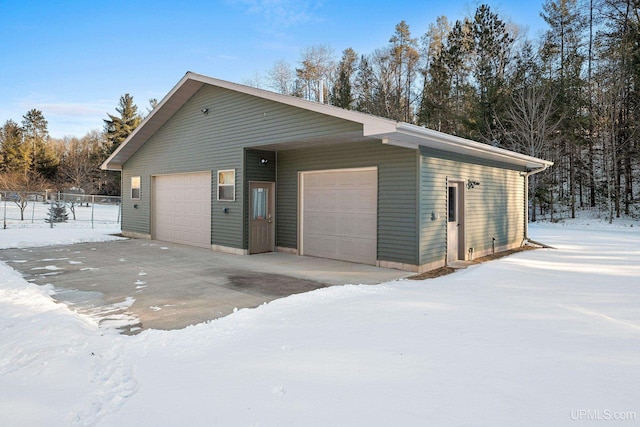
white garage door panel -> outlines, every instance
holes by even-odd
[[[305,173],[303,181],[303,254],[308,255],[371,264],[375,264],[377,256],[377,170],[369,169],[365,170],[357,170]]]
[[[202,247],[210,247],[211,221],[211,177],[210,173],[186,174],[159,176],[155,177],[154,195],[155,229],[154,239]]]
[[[307,212],[305,215],[305,238],[309,235],[325,235],[358,238],[364,238],[371,241],[375,238],[369,236],[376,236],[377,220],[375,215],[367,214],[340,214],[328,212],[326,213],[317,212],[311,213]]]

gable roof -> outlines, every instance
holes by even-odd
[[[386,144],[415,149],[423,147],[521,166],[528,171],[537,172],[545,169],[554,163],[548,161],[418,126],[345,109],[300,98],[276,93],[209,77],[188,71],[184,76],[131,134],[105,161],[101,166],[102,169],[113,170],[121,170],[124,163],[156,132],[204,85],[210,85],[299,108],[357,123],[362,125],[362,136],[380,140]]]

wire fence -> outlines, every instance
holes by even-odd
[[[47,226],[52,227],[64,226],[70,228],[102,228],[120,225],[121,219],[121,196],[88,195],[76,193],[0,191],[0,210],[2,208],[3,228],[22,228]]]

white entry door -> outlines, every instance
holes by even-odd
[[[377,258],[377,168],[365,168],[367,169],[338,170],[306,172],[301,175],[302,200],[301,207],[301,254],[374,265]]]

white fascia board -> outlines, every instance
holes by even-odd
[[[397,132],[397,123],[390,120],[384,119],[377,120],[375,117],[365,117],[366,120],[362,120],[363,128],[363,136],[376,136],[392,134]]]
[[[419,148],[419,143],[408,141],[403,141],[393,137],[393,135],[387,134],[382,139],[382,143],[386,145],[390,145],[398,147],[413,149],[415,150]]]

